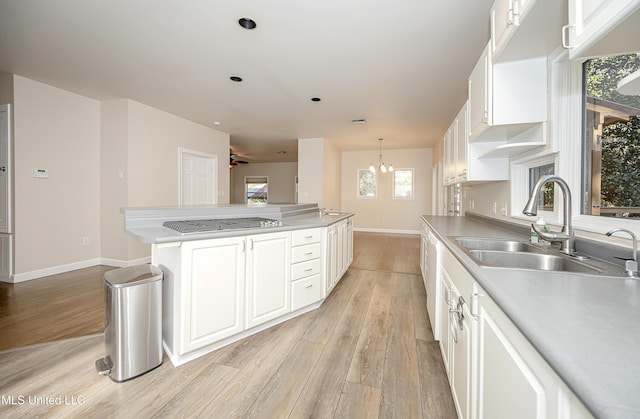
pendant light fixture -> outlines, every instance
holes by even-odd
[[[394,171],[393,166],[391,163],[388,168],[387,168],[382,160],[382,152],[381,150],[383,138],[378,138],[379,144],[379,153],[378,170],[382,173],[386,173],[387,171],[392,172]],[[371,172],[375,173],[376,169],[372,162],[369,168]]]

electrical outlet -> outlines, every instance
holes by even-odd
[[[90,244],[90,240],[89,237],[83,237],[82,240],[82,244],[84,245],[88,245]]]
[[[492,210],[493,214],[497,214],[497,204],[498,203],[494,202],[492,208]]]
[[[475,209],[475,203],[473,199],[469,201],[469,207],[471,210]]]
[[[506,216],[508,215],[508,208],[507,203],[503,203],[503,205],[501,209],[501,215]]]

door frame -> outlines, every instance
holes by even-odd
[[[179,179],[178,188],[178,201],[179,205],[183,205],[182,196],[182,186],[183,168],[182,166],[183,158],[188,155],[209,159],[211,160],[212,197],[212,204],[218,204],[218,178],[217,174],[218,162],[218,156],[213,154],[203,152],[182,147],[178,147],[178,175]]]

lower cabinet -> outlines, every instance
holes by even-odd
[[[351,263],[353,246],[351,218],[327,227],[275,232],[236,237],[156,244],[152,245],[152,263],[163,269],[163,344],[174,365],[181,364],[262,329],[288,319],[322,301],[329,286],[333,287]]]
[[[580,419],[593,417],[583,405],[504,313],[449,251],[445,248],[442,261],[442,330],[440,344],[454,402],[459,419],[546,418]]]
[[[326,298],[347,270],[353,259],[353,231],[352,216],[346,219],[329,226],[326,231],[325,274],[325,296]]]
[[[256,235],[247,237],[248,243],[246,273],[247,294],[246,311],[246,329],[251,328],[291,312],[290,282],[291,278],[291,232],[281,232]]]
[[[179,275],[190,280],[173,282],[171,278],[165,278],[165,286],[175,286],[172,291],[181,297],[168,301],[167,288],[163,292],[165,311],[168,302],[171,306],[179,311],[179,316],[168,321],[177,321],[174,332],[180,341],[178,352],[183,354],[244,331],[245,281],[245,237],[221,239],[184,242],[181,247],[175,248],[180,254],[182,270]],[[211,296],[215,296],[215,302]]]

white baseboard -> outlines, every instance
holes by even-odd
[[[13,283],[17,283],[72,271],[99,265],[104,265],[120,267],[125,267],[138,265],[148,263],[150,263],[151,256],[128,261],[105,258],[98,258],[62,265],[21,273],[12,275],[7,282]]]
[[[415,235],[419,235],[421,234],[420,230],[407,230],[387,229],[383,229],[361,228],[354,228],[354,231],[359,232],[385,233],[386,234],[400,234]]]

